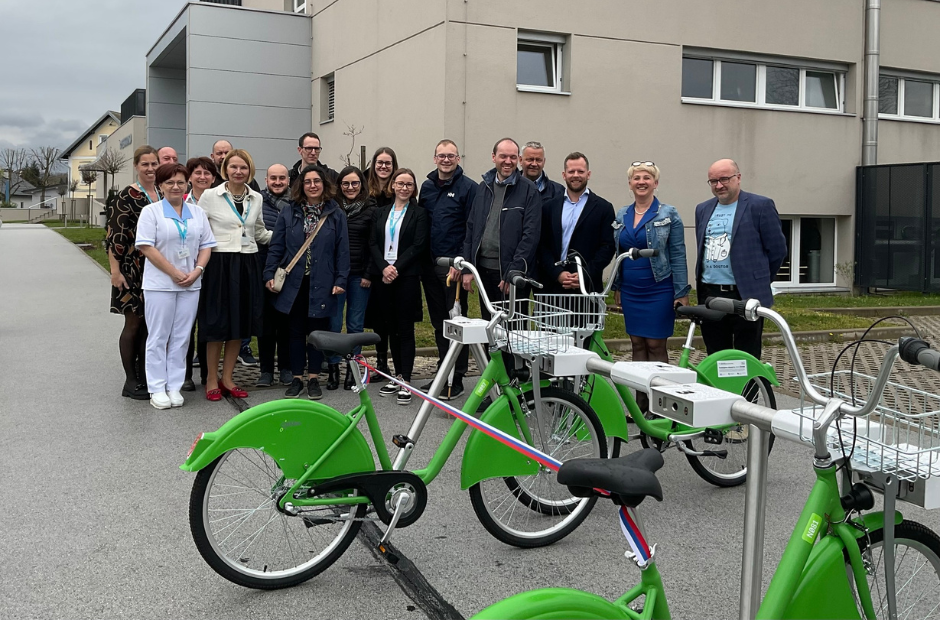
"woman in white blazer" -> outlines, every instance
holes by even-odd
[[[207,369],[206,396],[209,401],[220,401],[227,394],[244,399],[248,394],[234,383],[233,373],[242,340],[260,334],[263,305],[262,265],[258,255],[258,243],[267,244],[273,234],[265,228],[262,217],[262,196],[247,186],[256,173],[252,158],[245,150],[236,149],[227,153],[219,173],[226,182],[204,191],[198,203],[205,211],[217,245],[212,250],[212,258],[206,268],[198,314],[200,339],[207,341],[207,358],[204,362]],[[220,381],[217,370],[219,359],[224,345],[223,371]]]

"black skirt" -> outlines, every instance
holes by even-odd
[[[365,326],[376,331],[387,333],[397,333],[399,326],[409,323],[417,323],[423,321],[423,310],[421,293],[420,276],[400,276],[392,284],[386,284],[382,282],[380,277],[372,281],[372,288],[367,307],[365,319]]]
[[[258,253],[247,254],[232,252],[213,252],[204,272],[197,318],[199,322],[199,340],[207,342],[219,342],[244,339],[260,335],[262,327],[263,301],[262,270]]]

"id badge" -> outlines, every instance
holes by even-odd
[[[177,252],[177,257],[181,259],[190,258],[190,251],[188,246],[182,246]]]
[[[250,244],[250,240],[248,236],[243,234],[241,238],[241,245],[242,247],[249,246]]]
[[[385,261],[393,261],[397,260],[397,251],[394,247],[390,246],[385,254]]]

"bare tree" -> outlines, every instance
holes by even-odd
[[[29,164],[29,155],[26,149],[8,148],[0,149],[0,170],[3,170],[8,181],[8,195],[12,195],[24,181],[20,176],[20,172]],[[3,200],[7,200],[7,196],[3,196]]]
[[[106,202],[109,197],[111,188],[108,183],[108,175],[110,174],[113,182],[116,175],[125,168],[129,160],[127,156],[108,147],[103,154],[98,159],[95,164],[95,169],[103,174],[104,187]]]
[[[348,136],[351,140],[350,151],[346,154],[340,156],[341,161],[347,166],[355,165],[352,162],[352,156],[355,150],[356,144],[356,136],[361,134],[364,130],[364,126],[358,128],[354,125],[347,125],[347,131],[342,132],[344,136]]]
[[[36,170],[37,174],[34,184],[36,187],[41,189],[41,203],[45,202],[47,188],[54,186],[56,179],[55,175],[61,164],[60,156],[62,152],[57,148],[50,145],[31,150],[32,165]]]
[[[93,196],[91,186],[97,179],[97,171],[92,168],[91,165],[79,167],[82,178],[82,182],[88,185],[88,218],[86,222],[86,225],[90,226],[93,212]]]

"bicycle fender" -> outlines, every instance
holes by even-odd
[[[461,489],[465,490],[483,480],[491,478],[537,474],[539,466],[537,462],[521,454],[479,431],[472,430],[467,442],[463,457],[461,471]],[[502,394],[485,411],[479,419],[517,438],[522,437],[512,415],[508,397]]]
[[[340,436],[352,422],[350,418],[323,404],[306,400],[293,400],[283,399],[252,407],[232,418],[216,431],[205,433],[196,441],[190,455],[180,468],[185,471],[198,472],[227,451],[238,448],[258,449],[267,453],[276,461],[287,478],[299,478]],[[323,479],[341,475],[375,470],[375,463],[370,449],[359,429],[355,428],[317,470],[316,479]]]
[[[517,594],[492,605],[473,616],[471,620],[498,619],[526,619],[530,620],[543,619],[620,619],[632,618],[626,610],[595,594],[572,589],[558,588],[546,588]]]
[[[868,530],[880,530],[884,528],[885,518],[885,513],[880,511],[865,514],[854,520],[860,522]],[[866,536],[866,531],[853,528],[851,531],[856,538],[862,538]],[[900,524],[904,518],[900,511],[895,511],[895,525]]]
[[[860,615],[856,607],[852,588],[854,584],[850,583],[843,552],[844,546],[839,536],[829,535],[823,537],[813,548],[802,572],[801,578],[784,613],[781,618],[792,619],[807,618],[860,619]],[[757,618],[765,617],[758,611]]]
[[[774,386],[780,386],[779,381],[772,366],[759,360],[750,354],[739,350],[729,349],[714,353],[705,358],[696,368],[700,381],[709,385],[728,391],[739,394],[743,391],[745,384],[752,378],[758,376],[765,378]],[[735,365],[728,362],[746,361],[746,368],[742,369],[739,364]]]
[[[589,384],[581,394],[582,399],[589,403],[599,419],[606,437],[618,437],[624,441],[628,441],[628,431],[625,408],[619,395],[608,379],[599,375],[594,375],[592,388]]]

